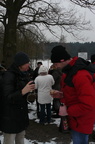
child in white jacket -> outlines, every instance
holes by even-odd
[[[52,75],[48,74],[48,70],[47,67],[46,67],[42,65],[41,65],[38,72],[40,74],[38,75],[40,76],[36,77],[35,82],[35,89],[39,90],[38,91],[38,102],[40,105],[40,110],[41,108],[40,113],[40,122],[41,124],[45,124],[45,122],[49,123],[51,122],[51,106],[52,98],[50,94],[50,90],[52,89],[52,85],[54,85],[54,80]],[[47,120],[45,121],[45,108],[46,110],[47,116]]]

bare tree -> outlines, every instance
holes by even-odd
[[[66,37],[63,35],[61,35],[60,40],[59,42],[62,43],[66,43]]]
[[[81,6],[82,7],[88,8],[87,7],[92,10],[95,9],[95,0],[69,0],[72,2],[76,4]]]
[[[16,52],[17,50],[17,46],[16,35],[17,29],[19,29],[24,26],[31,25],[32,25],[38,29],[40,32],[40,26],[42,26],[47,29],[53,34],[55,34],[53,30],[52,31],[52,27],[57,26],[58,26],[68,32],[73,34],[75,37],[74,30],[79,30],[88,29],[88,27],[86,27],[88,23],[80,16],[78,18],[75,16],[76,12],[72,9],[66,10],[65,8],[63,12],[62,10],[58,5],[58,3],[54,3],[50,1],[52,0],[15,0],[0,0],[0,22],[3,24],[4,28],[4,35],[3,50],[4,62],[5,60],[7,67],[11,62],[12,58]],[[71,1],[76,3],[77,5],[79,0],[71,0]],[[94,5],[93,0],[91,4],[89,1],[89,5],[92,6]],[[79,4],[83,4],[83,0],[81,0]],[[88,3],[88,0],[84,0],[86,2],[84,4],[85,6],[87,1]]]
[[[29,26],[26,28],[22,27],[18,32],[17,41],[17,51],[23,51],[27,53],[30,57],[32,59],[36,59],[41,58],[42,55],[43,57],[44,46],[43,48],[44,44],[44,43],[46,40],[43,34],[38,32],[36,28],[35,30],[35,27]]]

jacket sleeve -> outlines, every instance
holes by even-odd
[[[76,93],[77,97],[76,100],[77,98],[77,103],[73,104],[68,107],[68,113],[71,117],[72,116],[78,117],[89,113],[92,111],[95,111],[95,85],[94,87],[95,83],[94,81],[93,83],[93,78],[91,74],[85,70],[81,70],[83,71],[78,71],[78,73],[74,76],[73,81],[74,86]]]
[[[37,76],[34,81],[35,81],[35,89],[38,89],[37,81],[39,80],[37,80],[38,78]]]
[[[51,85],[54,85],[55,82],[53,76],[51,75],[50,74],[51,78]]]
[[[23,98],[20,87],[18,90],[16,87],[15,75],[9,72],[6,72],[3,78],[3,94],[4,100],[8,103],[16,103],[22,101]]]

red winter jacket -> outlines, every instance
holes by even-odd
[[[68,85],[64,82],[67,75],[68,74],[63,74],[61,80],[61,90],[63,91],[64,97],[65,98],[61,99],[61,102],[65,103],[67,107],[67,111],[69,116],[69,124],[70,128],[76,131],[86,134],[91,134],[93,129],[93,125],[95,120],[95,82],[93,82],[94,79],[92,75],[88,71],[84,69],[81,69],[77,71],[76,74],[74,74],[72,78],[72,82],[74,86],[70,86]],[[77,59],[77,57],[70,62],[71,68],[73,64],[74,65]]]

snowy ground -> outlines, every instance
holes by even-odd
[[[37,140],[30,140],[25,139],[25,144],[34,144],[34,141],[36,142],[35,143],[40,144],[59,144],[54,141],[56,139],[54,138],[49,142],[44,142],[46,143],[36,141]],[[35,119],[36,117],[35,113],[34,115],[36,108],[35,101],[32,105],[30,102],[28,106],[30,110],[31,109],[35,111],[30,112],[29,115],[29,119]],[[59,125],[60,119],[56,118],[58,119],[55,119],[55,120],[52,124],[56,123],[54,124]],[[3,135],[0,136],[1,144],[3,144]],[[95,142],[91,142],[88,144],[95,144]],[[39,120],[38,119],[35,120],[38,124]],[[72,144],[73,144],[73,142],[69,143]]]

